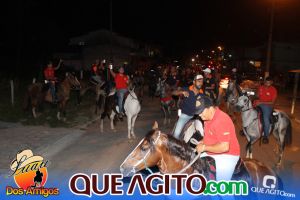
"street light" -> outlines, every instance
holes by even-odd
[[[270,19],[269,35],[268,38],[267,55],[266,63],[265,78],[269,76],[269,72],[271,63],[272,44],[273,29],[274,21],[274,14],[275,4],[275,0],[272,0],[271,14]]]

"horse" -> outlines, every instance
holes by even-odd
[[[109,91],[111,92],[105,97],[104,104],[104,108],[102,114],[101,112],[100,121],[100,132],[103,133],[103,126],[104,118],[107,116],[110,120],[110,124],[111,130],[115,131],[114,123],[114,119],[117,114],[118,117],[119,113],[117,110],[117,106],[115,98],[116,94],[116,90],[117,89],[113,88]]]
[[[80,104],[83,96],[87,93],[85,92],[91,91],[96,94],[95,99],[95,109],[94,113],[97,114],[98,114],[98,110],[102,110],[104,105],[104,101],[106,96],[106,93],[104,88],[106,83],[104,81],[100,83],[96,83],[91,81],[91,80],[88,81],[84,80],[80,80],[80,83],[81,85],[78,97],[78,104]]]
[[[34,118],[37,118],[36,112],[36,108],[40,106],[44,101],[48,102],[53,103],[52,96],[50,90],[51,89],[46,90],[44,89],[45,87],[44,83],[31,83],[27,88],[27,90],[25,94],[24,103],[24,108],[27,108],[30,103],[32,112]],[[66,112],[66,104],[70,97],[70,92],[72,88],[78,88],[80,87],[80,83],[74,75],[69,73],[66,73],[65,78],[57,87],[58,109],[57,115],[57,119],[60,120],[61,118],[60,116],[62,112],[64,116],[64,120],[65,120]]]
[[[203,139],[204,133],[203,123],[200,117],[196,116],[189,120],[184,126],[179,136],[179,139],[184,141],[184,142],[188,144],[193,148],[195,148],[199,142],[200,141]]]
[[[172,98],[169,86],[164,82],[166,81],[159,78],[156,88],[156,90],[155,95],[160,97],[161,109],[163,110],[164,114],[164,125],[166,125],[168,120],[168,124],[172,123],[171,122],[171,107],[174,102],[174,101]]]
[[[127,117],[128,133],[128,139],[131,139],[131,135],[135,140],[136,137],[134,131],[134,127],[136,119],[141,109],[140,103],[134,91],[134,89],[129,89],[128,94],[125,100],[124,107],[125,113]]]
[[[226,100],[226,104],[227,112],[229,115],[233,120],[234,121],[236,121],[236,117],[235,114],[237,111],[236,106],[235,106],[239,97],[239,95],[241,91],[240,87],[237,85],[235,80],[231,80],[228,82],[228,86],[226,90],[225,96]]]
[[[245,94],[238,98],[236,105],[240,110],[242,119],[243,131],[248,141],[246,148],[247,152],[247,158],[252,158],[252,145],[263,136],[261,135],[262,125],[258,111],[253,107],[251,101],[248,96]],[[285,146],[291,145],[292,141],[292,130],[291,121],[286,113],[278,110],[274,110],[273,114],[277,119],[275,123],[273,123],[273,135],[277,141],[279,149],[279,154],[278,158],[277,167],[281,165],[284,150]]]
[[[211,180],[211,168],[208,160],[201,158],[195,160],[196,155],[191,147],[183,141],[177,139],[172,136],[161,132],[158,128],[157,123],[153,127],[128,156],[120,166],[120,171],[124,177],[129,177],[144,169],[150,169],[150,167],[157,166],[160,173],[165,174],[184,173],[188,174],[199,173],[203,174],[207,180]],[[234,180],[246,180],[250,186],[262,187],[263,180],[266,175],[277,177],[275,171],[254,159],[245,159],[237,164],[235,172],[232,178]],[[278,181],[277,183],[279,187]]]

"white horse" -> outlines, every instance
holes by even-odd
[[[136,95],[133,90],[129,90],[129,93],[125,100],[124,107],[125,113],[127,117],[128,131],[128,139],[131,139],[131,135],[133,138],[137,138],[136,137],[134,133],[134,125],[139,112],[140,112],[141,108],[140,103]]]

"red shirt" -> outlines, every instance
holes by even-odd
[[[127,83],[128,81],[128,76],[123,74],[118,73],[115,77],[116,89],[127,89],[128,85]]]
[[[93,64],[92,67],[92,71],[94,75],[98,75],[99,74],[98,71],[98,65],[97,64]]]
[[[238,155],[240,155],[240,146],[237,139],[234,125],[230,117],[225,113],[218,108],[216,108],[216,111],[211,121],[205,121],[204,126],[204,138],[203,140],[205,145],[211,145],[222,142],[229,142],[229,151],[221,154]],[[212,155],[217,154],[215,153],[207,152],[207,154],[211,154]]]
[[[45,79],[50,80],[54,80],[55,78],[55,69],[53,67],[49,68],[51,67],[47,67],[46,69],[45,67],[44,73]]]
[[[259,100],[259,101],[264,102],[270,102],[274,101],[277,97],[277,91],[275,87],[271,86],[267,87],[263,85],[264,86],[260,86],[258,90]]]

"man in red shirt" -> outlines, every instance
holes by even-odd
[[[56,91],[55,83],[57,79],[56,79],[55,75],[55,71],[59,69],[63,61],[64,60],[60,59],[59,64],[54,69],[52,61],[49,61],[46,68],[44,70],[44,74],[45,80],[46,80],[48,85],[49,85],[52,97],[52,101],[55,102],[57,102]]]
[[[112,76],[113,76],[115,81],[117,93],[118,101],[119,110],[120,114],[124,115],[123,106],[123,101],[125,93],[129,90],[128,89],[129,77],[128,76],[124,74],[124,68],[122,67],[119,68],[119,73],[114,73],[111,67],[110,72]]]
[[[270,133],[271,126],[270,119],[271,117],[274,104],[277,97],[277,92],[276,88],[272,86],[273,82],[271,78],[269,77],[267,77],[264,82],[264,85],[260,86],[258,89],[258,100],[256,100],[254,104],[260,107],[262,111],[263,115],[263,143],[266,144],[269,142],[268,139],[268,137]]]
[[[240,157],[240,146],[237,139],[234,125],[230,117],[225,113],[218,108],[213,105],[213,101],[207,96],[203,96],[198,100],[196,102],[196,113],[201,117],[204,122],[204,137],[202,141],[198,144],[196,148],[198,153],[202,153],[201,157],[205,156],[209,156],[215,158],[216,168],[216,181],[225,180],[231,180],[235,167]]]

